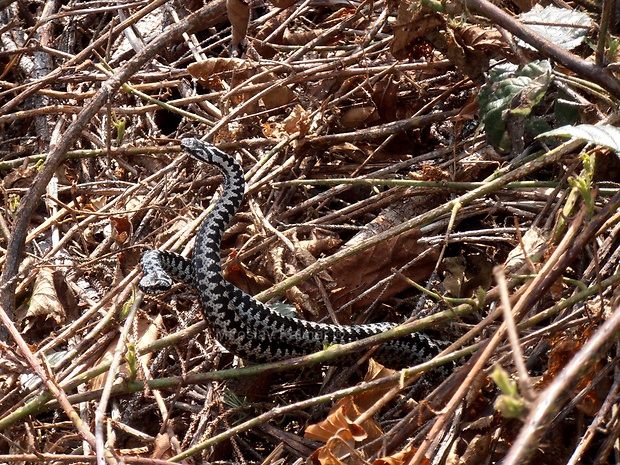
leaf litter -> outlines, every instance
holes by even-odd
[[[485,17],[470,4],[466,15],[457,3],[276,2],[259,5],[232,0],[201,6],[200,2],[136,3],[111,7],[73,2],[7,2],[0,14],[0,128],[1,180],[5,201],[0,214],[0,263],[9,270],[20,216],[29,218],[21,269],[2,289],[3,309],[18,329],[19,339],[4,337],[1,361],[0,462],[92,462],[95,453],[111,462],[195,461],[249,463],[499,463],[530,450],[541,463],[609,463],[619,433],[612,407],[619,390],[613,350],[587,352],[592,363],[579,379],[568,378],[558,412],[541,435],[527,436],[525,421],[539,410],[574,358],[588,350],[617,307],[617,216],[611,208],[618,194],[617,88],[607,73],[594,85],[544,56],[530,56],[537,43],[513,31],[505,16]],[[461,348],[460,367],[447,374],[433,365],[415,382],[419,370],[393,373],[365,361],[331,370],[317,365],[244,368],[205,331],[193,291],[180,284],[164,295],[145,298],[136,293],[139,252],[156,247],[190,255],[196,230],[222,179],[209,167],[197,165],[179,153],[178,137],[204,135],[240,159],[248,178],[247,200],[222,241],[225,274],[237,286],[311,320],[344,323],[421,319],[429,336]],[[581,44],[592,36],[589,17],[567,5],[530,10],[526,0],[502,8],[568,50],[574,63],[590,58]],[[517,310],[514,323],[534,394],[533,403],[518,390],[519,372],[498,311],[504,290]],[[59,185],[35,208],[26,206],[27,194],[37,188],[45,157],[64,141],[71,144],[61,162],[52,168]],[[522,418],[504,418],[495,406],[502,394],[488,375],[500,366],[515,388],[511,398],[525,407]],[[186,28],[160,47],[156,41],[209,7],[208,21]],[[50,394],[34,374],[33,354],[61,391]],[[617,63],[613,39],[594,62]],[[123,68],[138,63],[122,90],[113,81]],[[502,266],[508,278],[505,290],[493,280],[493,267]],[[149,46],[158,47],[153,60],[139,61]],[[104,101],[92,98],[105,89],[115,89]],[[454,318],[430,325],[442,311]],[[93,117],[83,122],[78,115],[93,109]],[[410,181],[410,186],[390,185],[391,180]],[[557,259],[562,249],[573,259]],[[101,392],[111,385],[109,402]],[[483,351],[497,337],[493,352]],[[574,138],[563,145],[556,136]],[[105,411],[105,429],[97,415]]]

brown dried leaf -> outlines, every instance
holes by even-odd
[[[320,36],[323,31],[319,29],[298,31],[291,32],[289,29],[286,29],[282,37],[282,41],[284,44],[295,45],[304,45]]]
[[[231,44],[233,47],[239,45],[245,38],[249,21],[249,4],[242,0],[226,0],[226,5],[228,17],[232,27],[232,39]]]
[[[274,276],[276,282],[281,281],[316,262],[316,257],[307,249],[308,243],[307,241],[303,244],[298,241],[296,235],[290,238],[294,248],[294,254],[289,249],[282,246],[277,246],[272,249],[268,256],[271,260],[271,266],[269,273]],[[293,303],[306,315],[311,315],[314,319],[322,316],[321,307],[320,303],[322,299],[320,290],[311,282],[302,282],[285,291],[288,300]],[[321,284],[329,289],[334,287],[333,281],[328,272],[321,272],[316,276],[321,280]]]
[[[340,119],[340,124],[347,129],[351,129],[368,126],[378,120],[378,115],[374,106],[365,106],[363,107],[359,107],[351,108],[343,112],[343,113]]]
[[[132,233],[132,225],[127,217],[111,217],[110,220],[112,227],[112,232],[111,237],[118,245],[123,246],[127,241],[130,237]]]
[[[25,316],[26,324],[25,331],[32,329],[35,325],[39,325],[43,322],[49,324],[49,319],[55,324],[60,324],[64,322],[66,318],[66,312],[62,305],[56,290],[54,282],[54,273],[59,273],[50,267],[43,267],[40,270],[35,281],[33,292],[28,309]]]
[[[509,253],[504,266],[505,272],[508,274],[517,272],[526,264],[524,250],[530,260],[534,258],[534,256],[542,251],[548,240],[549,233],[542,229],[535,226],[529,228],[522,237],[522,244],[519,244]]]
[[[444,30],[434,30],[428,31],[425,37],[439,50],[446,55],[449,60],[463,73],[475,81],[480,78],[488,68],[489,57],[485,51],[465,45],[462,40],[457,31],[447,26]]]
[[[369,436],[363,427],[354,423],[355,420],[361,413],[357,407],[351,399],[347,398],[338,402],[336,410],[331,412],[329,416],[323,421],[314,425],[309,425],[306,429],[304,436],[305,438],[320,441],[325,443],[339,432],[347,430],[347,436],[358,442],[365,440]]]
[[[21,167],[13,170],[4,176],[2,183],[2,187],[5,189],[16,188],[29,188],[32,183],[32,179],[36,176],[37,172],[37,168],[32,164],[24,168],[25,167]]]
[[[409,173],[409,178],[417,180],[430,181],[448,180],[451,179],[451,173],[437,166],[428,164],[422,164],[418,170],[414,172]]]
[[[171,436],[167,433],[159,433],[155,438],[153,450],[150,457],[154,459],[163,459],[163,460],[171,458],[174,454],[173,445],[172,446]]]
[[[464,45],[469,47],[492,52],[505,56],[506,53],[509,52],[509,48],[503,39],[501,33],[495,29],[489,29],[478,26],[470,25],[456,29],[462,39]]]
[[[594,332],[595,328],[589,327],[581,327],[569,332],[565,332],[551,341],[552,348],[549,352],[548,367],[539,384],[539,387],[544,387],[553,381],[574,356],[588,341]],[[577,404],[577,408],[582,412],[590,416],[595,416],[606,397],[610,387],[609,382],[609,378],[607,377],[590,390],[586,396]],[[583,374],[580,381],[573,391],[574,395],[591,385],[596,374],[603,369],[605,362],[599,360],[589,372]]]
[[[461,295],[462,288],[466,278],[465,274],[467,269],[465,258],[461,256],[455,257],[448,257],[444,259],[442,263],[443,277],[442,285],[449,295],[455,297]]]
[[[193,63],[188,66],[188,72],[201,83],[204,87],[215,90],[224,90],[222,79],[230,79],[229,85],[233,90],[251,77],[261,74],[251,82],[255,84],[276,82],[278,78],[275,74],[264,72],[265,68],[252,63],[250,61],[233,58],[215,58]],[[262,97],[261,102],[267,109],[271,109],[289,104],[295,99],[295,94],[287,85],[273,85],[269,91]],[[258,91],[254,90],[250,92],[239,92],[234,95],[233,103],[240,104],[252,97]]]
[[[390,386],[386,386],[362,392],[353,396],[354,403],[363,411],[366,411],[378,402],[391,388]],[[370,359],[367,372],[364,378],[364,382],[368,382],[389,376],[395,373],[396,371],[385,367],[374,360]]]
[[[293,109],[289,115],[285,118],[281,127],[287,135],[291,135],[299,133],[300,137],[306,136],[311,125],[311,121],[308,113],[301,105],[297,104]]]
[[[405,59],[410,54],[410,45],[417,39],[424,37],[427,32],[440,29],[444,24],[444,20],[437,14],[419,10],[412,13],[415,9],[414,0],[404,0],[399,3],[397,18],[394,27],[394,39],[389,50],[396,59]]]
[[[287,105],[295,100],[296,97],[294,92],[288,86],[284,85],[280,85],[276,86],[273,86],[271,90],[262,97],[261,101],[266,109],[271,109],[281,107]],[[267,78],[267,82],[272,82],[270,81],[277,79],[272,74],[273,78]]]
[[[493,262],[490,256],[483,252],[471,252],[464,255],[445,258],[441,265],[440,271],[444,274],[442,283],[447,292],[454,297],[470,297],[476,293],[479,288],[488,289],[492,284],[492,276]]]
[[[409,463],[414,456],[417,451],[418,450],[411,445],[410,444],[407,448],[390,456],[380,458],[374,461],[372,465],[405,465]],[[422,465],[426,465],[430,464],[429,460],[425,458],[419,463]]]
[[[419,230],[410,230],[394,238],[384,241],[369,249],[340,261],[332,266],[330,271],[336,282],[338,291],[334,293],[331,298],[334,307],[339,308],[383,279],[393,274],[393,269],[402,266],[428,250],[428,246],[419,244],[417,240],[420,236]],[[381,295],[382,298],[387,298],[407,288],[408,284],[400,279],[392,281],[387,289],[377,289],[355,303],[353,309],[365,308]],[[405,273],[409,278],[417,282],[424,280],[432,273],[437,255],[436,253],[430,253],[414,267],[409,268]]]
[[[382,431],[372,418],[368,419],[359,425],[355,422],[360,415],[377,403],[391,387],[386,387],[372,390],[341,399],[332,408],[328,416],[324,421],[307,427],[305,433],[305,438],[326,442],[326,447],[330,440],[335,437],[343,438],[346,430],[346,437],[355,442],[363,444],[370,442],[382,435]],[[388,376],[395,372],[371,360],[364,382],[367,382]]]
[[[459,464],[466,465],[476,465],[484,462],[488,456],[491,443],[493,440],[493,434],[486,432],[482,434],[475,435],[468,443],[465,453],[460,457]]]
[[[349,453],[354,450],[354,440],[350,432],[347,428],[343,428],[337,431],[326,441],[326,445],[317,449],[309,458],[309,462],[319,465],[358,465],[358,462],[354,460],[355,456]],[[360,461],[359,465],[363,465]]]
[[[369,154],[357,145],[349,142],[343,142],[345,143],[338,144],[328,147],[327,152],[334,158],[341,158],[345,157],[356,163],[361,163],[367,158]]]
[[[388,122],[395,121],[397,117],[398,100],[397,95],[399,85],[398,81],[389,76],[387,76],[380,80],[374,85],[371,97],[382,122]]]
[[[295,1],[297,0],[271,0],[271,2],[275,7],[285,9],[283,8],[287,8],[297,2]]]
[[[246,60],[235,58],[210,58],[206,60],[189,64],[187,69],[191,76],[198,80],[204,86],[210,88],[216,87],[217,83],[214,75],[234,71],[239,74],[250,76],[250,69]]]

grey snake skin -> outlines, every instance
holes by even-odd
[[[193,257],[189,260],[175,253],[161,250],[146,251],[140,260],[144,276],[138,285],[146,293],[153,294],[169,290],[173,283],[171,276],[191,286],[197,291],[203,315],[215,338],[229,351],[247,361],[257,363],[276,361],[321,351],[327,345],[348,343],[383,332],[395,327],[396,323],[379,323],[345,326],[312,322],[283,315],[227,282],[222,275],[220,251],[220,241],[224,230],[242,202],[245,186],[242,168],[233,157],[209,144],[193,138],[186,138],[181,141],[182,148],[194,158],[217,167],[224,179],[222,196],[202,224],[196,237]],[[418,364],[428,360],[441,351],[443,345],[423,334],[415,333],[409,336],[385,343],[374,352],[373,357],[382,364],[394,368]]]

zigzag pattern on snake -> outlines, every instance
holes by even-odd
[[[227,282],[222,275],[220,249],[220,241],[224,230],[242,202],[245,186],[242,168],[233,157],[213,146],[193,138],[186,138],[181,141],[182,148],[194,158],[217,167],[224,179],[222,196],[199,228],[191,261],[170,251],[153,250],[144,253],[140,262],[145,275],[140,282],[140,287],[144,292],[152,294],[169,290],[173,283],[170,275],[191,286],[197,291],[204,317],[215,338],[229,351],[247,361],[258,363],[275,361],[321,351],[327,345],[348,343],[383,332],[395,327],[396,323],[379,323],[345,326],[312,322],[283,315]],[[382,344],[372,356],[381,363],[391,368],[418,364],[428,360],[441,351],[444,345],[423,334],[415,333],[409,336]]]

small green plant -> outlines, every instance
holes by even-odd
[[[126,123],[126,119],[125,118],[121,118],[119,119],[114,113],[112,116],[112,125],[116,128],[117,132],[117,144],[119,145],[121,144],[125,134]]]
[[[499,395],[494,404],[494,408],[505,418],[522,418],[526,415],[528,410],[527,401],[519,394],[516,382],[510,378],[507,372],[500,366],[496,365],[492,374],[491,378],[502,392],[503,394]]]
[[[137,362],[137,356],[135,344],[132,342],[128,342],[127,347],[127,351],[125,354],[125,358],[129,372],[129,381],[132,381],[136,379],[138,371]]]

